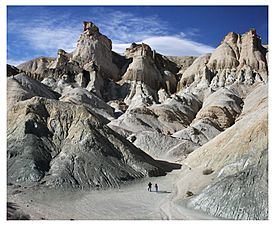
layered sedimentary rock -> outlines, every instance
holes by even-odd
[[[266,219],[268,216],[268,209],[267,204],[268,200],[267,177],[267,147],[268,143],[267,136],[267,89],[266,85],[261,85],[247,96],[244,102],[243,110],[236,123],[231,127],[201,147],[197,149],[188,156],[184,163],[194,170],[212,169],[214,172],[211,181],[204,179],[206,176],[202,174],[199,180],[204,182],[199,186],[190,188],[198,195],[190,200],[189,205],[194,208],[202,210],[219,217],[233,219]],[[179,196],[184,196],[185,191],[181,191]],[[186,182],[180,180],[178,188],[181,184]]]
[[[19,65],[16,67],[22,72],[24,72],[29,76],[33,78],[41,81],[44,77],[49,76],[48,72],[47,74],[48,68],[48,67],[55,59],[51,57],[39,57],[26,62]]]
[[[109,125],[111,128],[115,128],[119,127],[135,133],[138,133],[142,131],[153,131],[165,134],[171,134],[177,131],[181,128],[187,127],[195,117],[197,111],[201,108],[201,103],[195,96],[188,94],[180,96],[175,96],[172,98],[167,99],[164,103],[160,104],[155,104],[151,106],[147,106],[145,105],[132,107],[127,109],[125,113],[117,119],[110,122]]]
[[[198,57],[192,56],[162,56],[163,58],[167,58],[169,61],[174,63],[179,70],[178,71],[174,71],[170,70],[174,73],[178,73],[182,74],[187,68],[189,68],[196,59]],[[164,66],[166,66],[165,64]]]
[[[59,101],[37,97],[33,97],[32,99],[20,102],[12,107],[8,113],[8,181],[13,183],[34,182],[42,181],[49,185],[60,186],[91,187],[100,187],[115,186],[126,181],[147,176],[151,176],[164,175],[166,171],[169,171],[179,166],[161,163],[156,161],[106,126],[97,115],[92,113],[85,107]]]
[[[119,71],[116,65],[112,61],[113,56],[112,49],[112,41],[100,33],[98,28],[92,22],[84,22],[84,30],[79,39],[76,48],[72,53],[68,53],[60,48],[57,52],[57,58],[52,58],[42,57],[29,61],[18,66],[19,70],[23,71],[31,77],[40,80],[51,78],[55,79],[57,82],[62,79],[69,83],[75,83],[79,86],[93,92],[97,95],[101,97],[103,89],[103,81],[108,79],[119,80]],[[58,91],[62,93],[62,88]]]
[[[268,71],[266,57],[267,49],[261,45],[261,40],[254,29],[253,29],[242,35],[231,32],[227,34],[219,46],[215,49],[213,53],[202,58],[198,58],[183,74],[180,82],[178,86],[180,89],[184,87],[190,87],[189,89],[193,91],[199,88],[208,88],[210,84],[211,89],[215,90],[219,88],[231,85],[235,83],[242,83],[247,85],[251,85],[257,82],[266,82]],[[205,87],[200,87],[202,82]],[[206,84],[203,80],[206,80]]]
[[[176,73],[179,69],[176,64],[167,59],[164,58],[151,49],[149,46],[143,43],[141,44],[132,43],[132,45],[128,48],[126,50],[124,54],[126,58],[131,59],[131,63],[130,63],[119,84],[127,86],[126,91],[127,94],[124,101],[128,105],[132,105],[136,106],[139,104],[146,104],[148,101],[148,104],[157,103],[159,100],[157,92],[161,89],[165,89],[167,93],[171,95],[176,92],[177,83],[178,81],[176,76],[172,71]]]
[[[8,181],[18,183],[39,183],[56,186],[95,187],[117,186],[126,181],[147,176],[157,176],[180,166],[154,160],[153,158],[183,163],[186,167],[182,170],[177,186],[176,200],[179,204],[186,203],[192,208],[199,209],[217,217],[232,219],[264,219],[268,218],[267,205],[267,116],[268,46],[263,46],[254,28],[242,35],[231,32],[226,35],[219,46],[211,53],[197,57],[182,57],[162,56],[145,43],[139,44],[134,43],[121,55],[113,52],[111,40],[99,32],[99,28],[91,22],[84,22],[84,28],[74,51],[70,53],[59,49],[56,58],[41,57],[19,65],[18,69],[9,67],[8,88]]]
[[[118,71],[116,65],[112,63],[112,43],[110,39],[100,33],[98,27],[91,22],[84,22],[84,30],[78,41],[76,49],[72,53],[72,59],[76,61],[85,68],[85,65],[93,63],[98,66],[100,73],[103,78],[110,78],[117,79]]]
[[[29,99],[35,96],[46,97],[44,98],[53,99],[58,99],[60,95],[57,93],[53,91],[48,87],[42,84],[38,81],[34,79],[30,78],[30,77],[23,73],[20,73],[12,77],[9,77],[7,81],[7,107],[9,108],[19,101],[21,101]]]
[[[97,96],[83,88],[75,88],[70,90],[69,90],[62,95],[59,99],[61,101],[72,103],[76,105],[83,105],[85,106],[92,111],[103,116],[104,117],[108,119],[114,119],[114,109]]]

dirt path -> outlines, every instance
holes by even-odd
[[[23,211],[31,216],[31,219],[82,219],[170,219],[214,219],[206,215],[183,207],[175,204],[172,200],[177,188],[173,185],[178,175],[178,171],[174,171],[163,177],[156,177],[144,179],[136,183],[121,187],[120,189],[112,189],[97,191],[65,191],[50,189],[39,189],[31,192],[26,189],[22,189],[22,192],[15,195],[9,195],[9,201],[17,203]],[[158,183],[159,187],[159,192],[147,192],[147,185],[150,180],[153,184]]]

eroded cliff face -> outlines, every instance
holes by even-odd
[[[203,210],[209,214],[228,219],[264,219],[268,218],[267,191],[267,122],[268,46],[262,46],[260,38],[253,29],[242,35],[231,32],[226,35],[219,46],[211,53],[198,57],[179,57],[163,56],[144,43],[139,44],[133,43],[122,55],[112,52],[112,42],[91,22],[84,22],[84,29],[72,54],[59,49],[56,58],[38,58],[17,66],[18,70],[10,70],[11,75],[8,79],[8,180],[15,183],[36,182],[55,186],[100,187],[116,186],[127,181],[142,177],[162,175],[180,166],[157,161],[152,158],[177,162],[189,167],[182,169],[181,178],[176,182],[178,190],[176,198],[178,203],[186,203],[192,208]],[[187,191],[192,191],[194,197],[186,197]]]
[[[98,187],[117,186],[123,182],[146,176],[154,176],[163,175],[167,172],[180,165],[166,164],[156,161],[106,126],[101,117],[91,112],[84,106],[76,106],[73,104],[34,96],[31,100],[21,101],[13,106],[8,113],[8,181],[13,183],[28,182],[40,182],[48,185],[61,186],[90,187]]]
[[[57,92],[62,94],[64,87],[70,86],[75,87],[81,87],[93,92],[98,96],[102,98],[103,86],[104,81],[111,79],[115,81],[119,79],[119,70],[116,65],[112,61],[112,41],[100,33],[98,28],[91,22],[87,26],[87,22],[84,22],[84,29],[77,43],[77,47],[73,52],[69,53],[61,49],[57,50],[57,58],[49,58],[43,57],[31,60],[18,66],[18,69],[22,72],[24,72],[31,77],[47,83],[50,77],[52,80],[52,86],[55,86]]]
[[[193,152],[182,162],[193,170],[189,175],[191,177],[196,172],[201,172],[197,180],[201,182],[198,186],[195,181],[188,189],[193,191],[196,196],[188,201],[191,207],[205,211],[209,214],[224,218],[233,219],[268,219],[268,163],[267,159],[268,139],[268,129],[267,118],[268,114],[267,103],[267,85],[259,86],[245,98],[243,110],[235,124]],[[182,188],[187,178],[184,178],[178,182],[179,194],[179,200],[183,200],[187,191]],[[207,169],[213,172],[209,175],[204,175],[203,171]]]
[[[225,87],[237,83],[249,85],[259,82],[267,82],[268,69],[266,57],[267,49],[262,46],[260,37],[256,34],[256,30],[252,29],[242,35],[231,32],[226,35],[220,45],[212,53],[199,58],[184,72],[178,86],[180,89],[187,87],[194,92],[203,91],[209,87],[214,90],[216,90],[221,87]]]

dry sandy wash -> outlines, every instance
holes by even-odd
[[[17,203],[17,207],[24,213],[28,213],[32,219],[40,220],[43,219],[72,219],[76,220],[85,219],[126,219],[130,220],[141,219],[149,220],[170,219],[216,219],[218,218],[208,216],[202,212],[193,210],[188,208],[183,205],[178,205],[175,201],[175,196],[178,192],[174,182],[179,176],[179,170],[170,173],[166,176],[147,178],[128,185],[125,185],[118,189],[111,189],[92,191],[66,190],[38,188],[35,187],[30,189],[10,187],[9,192],[10,202]],[[156,192],[153,185],[152,192],[147,191],[149,181],[158,183],[160,191]]]

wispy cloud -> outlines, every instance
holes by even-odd
[[[65,18],[57,20],[55,19],[51,19],[47,17],[43,17],[43,18],[32,20],[28,22],[24,21],[17,20],[9,21],[8,26],[8,34],[11,36],[18,35],[21,40],[28,45],[28,48],[38,51],[40,51],[44,54],[47,54],[51,56],[55,56],[57,52],[57,49],[64,49],[69,52],[75,48],[77,39],[81,30],[81,26],[78,30],[73,24],[68,23],[64,24]],[[8,42],[8,49],[12,49],[11,48]]]
[[[141,42],[145,43],[150,45],[153,50],[154,48],[158,52],[164,55],[171,56],[198,56],[205,53],[210,53],[215,49],[211,47],[197,42],[186,39],[176,37],[172,36],[155,36],[142,40]]]
[[[68,12],[58,15],[53,15],[46,13],[38,17],[31,20],[18,18],[14,17],[8,21],[8,34],[11,36],[18,36],[30,50],[37,52],[41,52],[41,55],[56,56],[57,49],[61,48],[69,52],[75,48],[77,40],[82,30],[81,22],[84,20],[92,20],[100,29],[100,31],[111,39],[113,43],[113,50],[122,53],[133,42],[143,42],[148,44],[158,52],[167,55],[199,55],[207,52],[211,52],[213,48],[198,42],[192,41],[192,37],[200,35],[198,28],[189,28],[172,35],[169,29],[172,25],[160,18],[156,15],[152,15],[143,17],[132,13],[102,7],[100,8],[89,8],[84,16],[74,16]],[[8,62],[20,62],[27,57],[10,57],[14,59]],[[8,51],[13,48],[12,43],[8,43]]]
[[[169,24],[165,21],[163,21],[155,15],[145,17],[141,17],[130,13],[119,11],[112,11],[114,12],[109,12],[106,18],[104,14],[96,15],[96,19],[97,23],[100,28],[107,36],[111,38],[117,42],[132,42],[137,39],[143,39],[151,36],[158,35],[167,35]]]
[[[30,59],[22,59],[16,60],[12,59],[8,59],[7,62],[7,64],[15,66],[17,66],[29,60]]]

